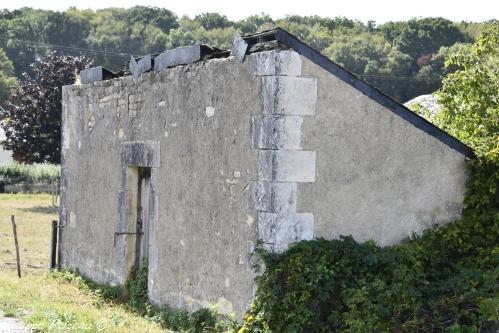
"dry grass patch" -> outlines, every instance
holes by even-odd
[[[8,315],[20,318],[36,330],[43,332],[165,332],[155,323],[127,311],[123,306],[106,302],[101,295],[88,288],[82,288],[82,284],[72,278],[64,279],[64,273],[52,274],[49,271],[51,221],[58,219],[57,210],[51,207],[51,196],[43,194],[32,195],[20,194],[0,194],[0,308]],[[16,271],[14,243],[10,215],[15,215],[19,241],[21,262],[23,277],[18,280]]]

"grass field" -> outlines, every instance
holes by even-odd
[[[63,273],[54,274],[49,272],[51,220],[58,219],[57,210],[51,206],[51,196],[43,194],[30,195],[24,194],[0,194],[0,308],[6,316],[18,317],[37,331],[44,332],[165,332],[159,326],[151,321],[127,311],[122,305],[108,303],[94,290],[85,287],[78,278],[66,278]],[[22,279],[17,278],[14,242],[10,217],[15,214],[19,242],[22,272]]]

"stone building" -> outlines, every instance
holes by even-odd
[[[81,72],[81,84],[63,87],[63,124],[61,206],[62,237],[60,246],[63,267],[75,269],[99,283],[123,284],[133,267],[148,259],[149,295],[152,302],[191,309],[218,303],[220,311],[243,313],[254,296],[254,274],[250,255],[258,239],[271,251],[282,251],[292,243],[305,239],[322,238],[331,239],[350,234],[359,241],[372,239],[383,245],[392,244],[434,225],[447,223],[459,217],[462,208],[466,177],[465,159],[473,157],[473,152],[466,146],[281,29],[235,38],[232,52],[199,45],[167,51],[159,55],[130,60],[129,71],[119,74],[97,67]]]

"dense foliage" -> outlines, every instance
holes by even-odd
[[[230,21],[226,16],[216,13],[206,13],[193,17],[178,17],[167,9],[137,6],[128,9],[118,8],[101,9],[96,11],[71,8],[63,12],[58,12],[26,8],[10,11],[6,10],[0,11],[0,46],[14,64],[16,76],[20,77],[22,73],[30,70],[29,65],[37,55],[42,55],[55,49],[74,55],[84,54],[98,63],[112,69],[122,69],[130,54],[137,55],[160,52],[167,48],[190,45],[199,42],[230,49],[232,38],[237,32],[250,33],[279,26],[291,32],[331,58],[378,87],[387,94],[402,102],[421,94],[431,92],[440,87],[443,71],[443,63],[437,60],[441,47],[448,47],[459,42],[471,42],[482,29],[494,22],[476,23],[454,23],[442,18],[426,18],[397,22],[389,22],[378,26],[372,21],[366,23],[341,17],[329,18],[314,16],[290,16],[275,20],[264,14],[250,16],[239,21]]]
[[[469,163],[470,174],[463,218],[446,226],[431,230],[397,245],[382,248],[371,242],[359,244],[349,237],[331,241],[322,240],[306,241],[294,245],[285,254],[272,254],[260,251],[266,270],[259,278],[256,299],[239,332],[463,332],[494,331],[499,329],[499,202],[497,186],[499,182],[498,125],[499,114],[497,85],[499,36],[497,25],[479,37],[475,45],[449,55],[447,65],[459,66],[459,70],[448,76],[438,98],[444,109],[438,117],[440,124],[474,148],[479,157]]]
[[[0,49],[0,106],[5,106],[6,101],[9,96],[11,90],[15,87],[16,81],[14,74],[14,69],[13,64],[2,49]]]
[[[461,69],[448,75],[444,80],[442,89],[438,92],[437,97],[440,104],[444,106],[442,110],[432,120],[455,136],[473,146],[482,154],[487,152],[499,155],[499,23],[484,32],[477,40],[477,44],[464,47],[456,52],[450,54],[446,62],[447,67],[453,66]]]
[[[497,247],[499,229],[497,213],[467,211],[460,221],[440,230],[428,232],[401,245],[381,248],[370,242],[359,244],[349,237],[331,241],[320,240],[301,242],[282,255],[263,255],[267,269],[258,282],[257,300],[245,318],[244,328],[239,332],[385,332],[389,331],[410,332],[476,331],[498,321],[499,292],[498,281],[499,253]]]
[[[76,57],[64,55],[53,52],[37,60],[32,66],[32,75],[23,74],[18,87],[12,94],[6,106],[5,111],[0,113],[1,124],[5,131],[6,139],[2,145],[7,149],[12,150],[16,159],[28,163],[41,163],[46,162],[58,164],[60,160],[60,152],[62,97],[62,85],[74,84],[76,73],[89,65],[92,61],[82,56]]]

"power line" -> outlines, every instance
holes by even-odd
[[[366,78],[385,79],[391,79],[410,80],[429,81],[440,81],[440,79],[438,78],[424,78],[405,76],[388,76],[372,75],[368,75],[358,74],[356,75],[362,78]]]
[[[0,36],[0,40],[5,41],[13,41],[27,45],[28,47],[39,48],[45,48],[65,50],[85,52],[108,55],[122,58],[126,57],[127,58],[131,56],[131,54],[119,52],[103,51],[104,50],[91,49],[54,44],[37,42],[33,41],[15,39],[11,38],[1,38]],[[421,78],[406,76],[392,76],[360,74],[355,74],[362,78],[366,78],[392,80],[406,80],[429,81],[441,81],[437,78]]]
[[[1,38],[0,36],[0,40],[7,42],[9,41],[13,41],[24,44],[29,47],[38,48],[45,48],[65,50],[87,52],[98,54],[102,54],[109,55],[122,58],[131,56],[131,54],[124,53],[118,52],[112,52],[93,49],[82,48],[69,46],[45,43],[23,40],[7,38]]]

